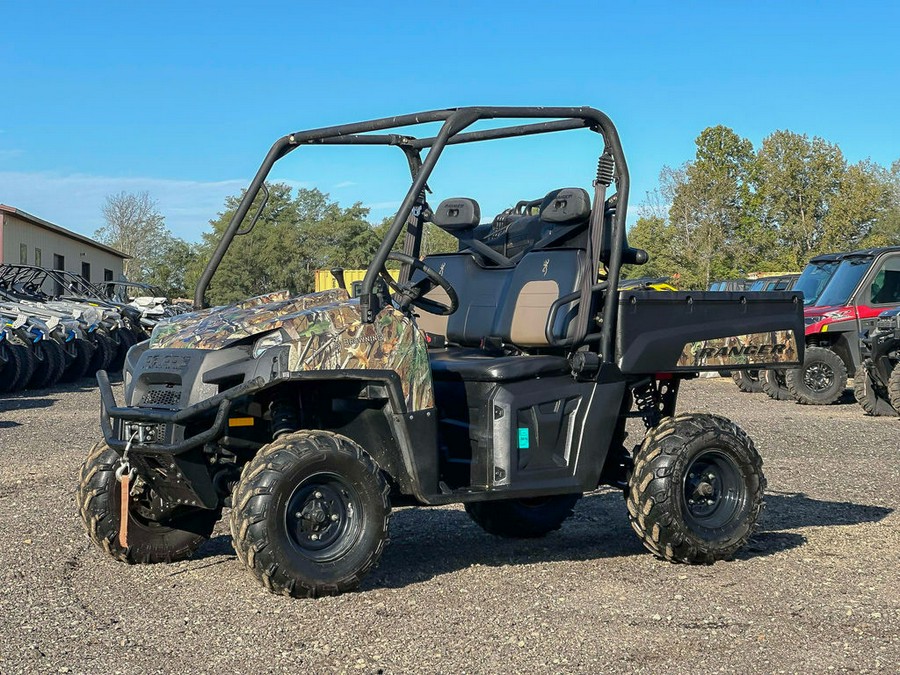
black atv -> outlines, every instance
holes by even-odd
[[[900,411],[900,307],[883,312],[877,319],[874,328],[861,339],[861,347],[863,354],[862,362],[854,377],[854,393],[857,401],[868,414],[878,416],[897,416]]]
[[[619,290],[622,266],[647,262],[646,252],[629,247],[624,233],[630,180],[617,132],[608,116],[592,108],[519,108],[440,110],[294,133],[277,140],[251,184],[196,286],[195,312],[158,324],[149,340],[129,349],[124,372],[125,406],[117,404],[105,372],[99,373],[103,441],[91,449],[81,471],[78,506],[89,536],[109,556],[134,564],[188,558],[208,537],[227,506],[236,555],[268,590],[293,596],[336,594],[356,587],[377,562],[387,541],[391,506],[461,503],[483,530],[504,537],[539,537],[559,528],[583,493],[608,484],[624,491],[631,525],[647,549],[670,562],[707,563],[729,557],[748,540],[756,525],[765,486],[760,457],[747,434],[720,415],[675,413],[679,383],[704,371],[797,365],[803,358],[802,296],[792,292],[662,292],[646,289]],[[352,300],[344,288],[295,297],[277,291],[227,307],[203,310],[206,289],[235,235],[253,228],[242,224],[274,163],[297,148],[326,145],[385,145],[401,149],[411,169],[412,184]],[[450,197],[433,210],[426,200],[433,168],[448,145],[573,130],[599,143],[593,198],[581,187],[557,189],[484,223],[476,200]],[[456,237],[460,250],[420,258],[423,227],[428,221]],[[636,447],[626,446],[626,420],[641,417],[648,433]],[[409,128],[439,122],[437,135],[413,138]],[[385,271],[389,259],[402,265],[398,281]],[[405,229],[403,253],[391,252]]]

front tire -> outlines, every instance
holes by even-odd
[[[757,525],[766,483],[762,470],[762,460],[746,433],[728,419],[712,415],[683,414],[666,418],[647,435],[636,455],[627,498],[627,507],[632,527],[646,548],[658,556],[672,562],[707,564],[730,557],[747,542]]]
[[[888,394],[889,400],[893,408],[900,414],[900,362],[894,368],[888,382]]]
[[[897,412],[888,399],[888,392],[882,388],[877,386],[867,369],[865,365],[861,365],[857,370],[854,376],[854,395],[856,400],[869,416],[897,416]]]
[[[28,384],[28,388],[39,389],[52,387],[62,376],[65,366],[65,352],[61,344],[53,339],[44,339],[34,344],[35,355],[39,365],[35,370]]]
[[[0,393],[14,391],[14,385],[20,380],[23,366],[23,356],[18,345],[14,345],[4,339],[0,344],[0,353],[2,353],[2,358],[0,358]]]
[[[848,379],[847,369],[842,359],[831,349],[815,346],[810,346],[806,350],[804,362],[800,368],[787,370],[786,375],[786,384],[792,395],[799,403],[807,405],[828,405],[835,402],[843,393],[846,388]]]
[[[75,382],[86,376],[91,362],[94,351],[94,346],[90,341],[79,338],[75,338],[68,343],[66,349],[66,366],[60,381],[67,382]]]
[[[270,592],[297,597],[315,597],[338,594],[356,588],[364,577],[377,563],[387,542],[391,508],[388,483],[375,461],[359,445],[344,436],[324,431],[303,431],[283,436],[263,448],[245,467],[232,499],[231,528],[235,549],[239,558]]]
[[[121,547],[118,538],[120,520],[120,485],[114,473],[120,462],[119,455],[104,442],[98,442],[90,451],[81,468],[78,491],[76,497],[80,516],[89,538],[96,546],[114,559],[132,564],[172,562],[189,558],[211,535],[221,511],[197,509],[186,512],[163,523],[157,523],[139,518],[133,508],[129,510],[128,547]]]
[[[782,369],[768,369],[761,371],[762,387],[764,393],[774,400],[793,400],[793,396],[787,387],[785,371]]]
[[[738,387],[740,391],[747,393],[759,393],[762,391],[761,370],[738,370],[732,372],[731,376],[733,380]]]

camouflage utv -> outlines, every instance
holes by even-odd
[[[110,556],[129,563],[171,561],[188,557],[209,537],[226,506],[237,557],[268,590],[294,596],[333,594],[355,588],[377,562],[386,544],[391,506],[462,504],[474,521],[489,533],[506,537],[538,537],[559,528],[583,493],[605,484],[625,491],[630,524],[649,551],[672,562],[707,563],[729,557],[748,540],[756,525],[765,485],[759,454],[744,431],[716,414],[674,414],[680,382],[703,371],[798,365],[803,357],[802,297],[792,292],[666,292],[618,288],[622,266],[646,263],[647,253],[627,246],[625,228],[630,178],[616,129],[606,115],[592,108],[481,108],[441,110],[294,133],[277,140],[254,178],[197,285],[194,311],[157,325],[150,339],[129,350],[124,375],[125,406],[117,403],[105,373],[100,373],[102,442],[91,449],[82,469],[78,503],[89,537]],[[242,224],[274,163],[300,146],[389,145],[402,150],[411,170],[412,182],[353,299],[342,288],[296,297],[278,291],[227,307],[203,309],[207,286],[235,236],[253,229]],[[555,189],[482,223],[479,204],[472,198],[451,197],[432,210],[426,199],[434,166],[450,145],[575,130],[598,143],[599,160],[591,197],[582,187]],[[459,250],[421,257],[422,231],[428,221],[457,238]],[[628,417],[640,417],[648,430],[640,445],[628,448],[625,428]],[[408,130],[438,124],[437,134],[416,139]],[[385,272],[388,260],[402,265],[397,281]],[[391,252],[402,235],[403,253]]]

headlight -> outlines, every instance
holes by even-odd
[[[262,355],[265,351],[273,347],[283,344],[285,337],[283,331],[279,330],[262,337],[255,342],[253,346],[252,353],[253,358],[257,358]]]
[[[804,321],[805,325],[810,325],[821,322],[825,317],[821,315],[815,316],[805,317]]]

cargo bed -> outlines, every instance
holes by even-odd
[[[623,372],[631,374],[752,369],[768,367],[793,367],[802,363],[804,342],[803,296],[798,292],[726,292],[692,291],[664,292],[638,290],[620,292],[615,359]]]

